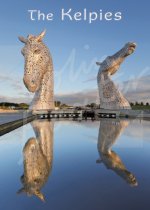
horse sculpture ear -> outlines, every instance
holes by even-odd
[[[103,62],[97,62],[95,63],[99,66],[101,66],[101,63]]]
[[[39,34],[36,39],[36,40],[40,42],[40,40],[41,42],[46,33],[46,30],[45,30]]]
[[[22,188],[18,190],[17,193],[18,194],[20,194],[26,192],[25,189],[26,188]]]
[[[98,164],[104,162],[100,159],[97,159],[96,162]]]
[[[27,39],[21,36],[18,37],[18,38],[21,42],[26,43],[27,41]]]
[[[36,192],[35,190],[35,194],[34,192],[35,196],[37,196],[41,201],[45,202],[45,199],[43,194],[38,190]]]

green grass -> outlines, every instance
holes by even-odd
[[[147,105],[136,105],[132,106],[132,109],[135,110],[150,110],[150,105],[146,106]]]

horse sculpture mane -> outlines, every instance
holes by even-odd
[[[97,78],[98,87],[99,91],[100,103],[100,107],[104,109],[131,109],[129,102],[126,99],[118,89],[115,85],[113,81],[111,79],[111,75],[113,75],[119,68],[121,64],[125,59],[125,58],[133,53],[136,47],[136,44],[134,43],[127,43],[122,49],[112,56],[108,56],[102,63],[98,62],[97,63],[100,67]]]
[[[54,107],[54,95],[53,91],[54,87],[53,76],[53,64],[51,56],[49,51],[45,44],[42,41],[43,38],[45,34],[44,30],[42,33],[37,36],[30,35],[29,34],[27,38],[21,37],[19,37],[19,40],[25,44],[24,48],[21,51],[25,59],[24,73],[24,77],[23,80],[25,85],[30,92],[34,92],[35,94],[30,106],[29,109],[34,110],[49,109],[53,109]]]

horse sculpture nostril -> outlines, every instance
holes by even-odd
[[[23,80],[25,87],[31,92],[35,92],[37,87],[36,88],[36,84],[35,80],[30,80],[29,78],[25,77],[24,76]]]

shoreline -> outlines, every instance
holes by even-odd
[[[23,111],[21,110],[10,110],[4,109],[0,109],[0,114],[3,113],[19,113]]]

